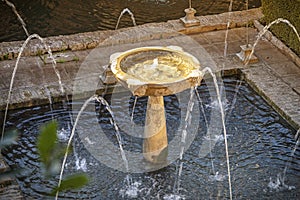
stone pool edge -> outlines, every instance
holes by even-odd
[[[176,31],[185,34],[189,34],[221,30],[228,28],[233,28],[245,26],[248,22],[252,22],[259,19],[263,16],[261,8],[254,8],[249,10],[229,12],[213,15],[197,16],[200,22],[200,26],[197,26],[185,28],[180,20],[170,20],[166,22],[156,23],[149,23],[137,26],[139,27],[144,28],[152,27],[168,29],[171,31]],[[50,47],[52,52],[76,51],[83,50],[92,49],[101,45],[101,43],[114,34],[126,31],[132,27],[113,30],[109,30],[89,32],[67,35],[51,36],[43,39],[48,46]],[[7,60],[16,59],[22,46],[25,41],[14,41],[10,42],[4,42],[0,43],[0,60]],[[43,45],[37,40],[33,40],[28,43],[27,48],[23,51],[22,56],[39,56],[47,53],[47,52]],[[228,20],[232,21],[228,24]]]

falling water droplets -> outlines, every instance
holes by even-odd
[[[71,134],[69,138],[67,146],[67,150],[64,155],[63,161],[61,167],[60,175],[59,178],[58,187],[61,185],[62,179],[68,155],[68,150],[70,149],[73,138],[74,137],[76,128],[81,115],[90,102],[95,100],[102,104],[106,106],[106,108],[110,113],[112,117],[114,120],[114,116],[112,111],[107,101],[102,97],[96,96],[98,95],[94,95],[85,101],[80,110],[77,116],[73,126]],[[116,130],[116,135],[118,139],[119,146],[122,158],[124,162],[125,167],[127,172],[129,171],[128,162],[122,144],[121,136],[117,128],[116,122],[115,124],[113,119],[112,122]],[[86,169],[86,161],[80,161],[77,165],[78,167],[79,165],[81,169]],[[56,199],[58,199],[58,193],[57,191],[55,198]],[[79,160],[79,158],[75,159],[78,160]]]
[[[125,179],[124,189],[123,187],[119,192],[120,196],[123,198],[137,198],[139,194],[141,191],[142,182],[140,181],[132,181],[132,179],[131,175],[128,174]]]
[[[275,24],[284,23],[291,27],[293,31],[296,35],[298,39],[298,40],[300,44],[300,37],[298,32],[296,28],[291,22],[286,19],[280,18],[279,18],[266,25],[259,33],[257,39],[253,45],[252,48],[251,52],[246,59],[247,63],[246,61],[245,65],[248,65],[251,57],[253,56],[255,48],[260,40],[263,36],[268,30],[269,28]]]
[[[12,2],[5,0],[1,0],[3,1],[10,7],[11,7],[13,11],[17,17],[22,26],[23,29],[27,37],[29,37],[29,35],[28,31],[26,27],[26,24],[18,12],[16,8],[13,3],[10,3]]]
[[[23,52],[29,41],[35,38],[39,39],[44,46],[44,47],[47,51],[52,61],[52,66],[58,78],[58,81],[62,95],[65,92],[63,87],[60,74],[56,67],[56,61],[53,56],[50,47],[45,43],[44,39],[37,34],[33,34],[29,36],[28,37],[25,41],[20,49],[19,54],[18,54],[14,69],[12,73],[8,95],[6,102],[6,107],[4,115],[2,130],[1,142],[3,140],[5,128],[5,124],[10,101],[11,99],[12,91],[15,77],[19,64],[20,59]]]
[[[300,144],[300,136],[299,138],[300,133],[300,129],[299,128],[295,135],[296,143],[293,149],[289,158],[289,161],[287,161],[286,165],[282,173],[278,173],[277,176],[277,177],[274,181],[272,177],[270,177],[270,181],[269,181],[268,186],[272,192],[274,190],[277,191],[281,191],[285,189],[292,190],[297,188],[294,186],[290,186],[285,183],[286,181],[286,173],[291,164],[292,161],[294,157],[294,155]]]
[[[215,88],[217,95],[220,110],[222,125],[224,136],[225,151],[226,155],[227,172],[228,176],[229,194],[231,200],[232,200],[232,186],[231,179],[230,164],[229,155],[227,138],[227,134],[225,122],[225,114],[221,99],[220,91],[219,88],[215,74],[212,72],[211,68],[206,67],[206,68],[203,69],[203,73],[209,73],[212,77],[214,82]]]
[[[233,0],[231,0],[229,5],[228,12],[228,18],[226,30],[225,34],[224,49],[224,57],[227,57],[228,43],[228,36],[231,20],[231,15],[233,3]],[[224,68],[224,65],[223,66]]]
[[[185,151],[185,147],[187,132],[188,128],[191,123],[192,117],[191,113],[193,109],[194,104],[194,100],[195,88],[192,87],[190,90],[190,97],[187,108],[187,112],[185,118],[185,125],[182,131],[181,137],[181,141],[180,150],[181,148],[179,159],[179,168],[177,165],[176,174],[177,174],[175,182],[174,181],[173,192],[175,194],[169,194],[172,195],[179,195],[181,177],[183,165],[183,160],[182,162],[184,151]]]
[[[216,181],[220,182],[225,180],[227,176],[225,175],[220,174],[218,171],[213,175],[210,175],[209,178],[211,181]]]
[[[292,190],[296,188],[295,186],[290,186],[286,184],[285,184],[283,176],[279,173],[274,181],[272,177],[270,177],[270,182],[269,180],[268,186],[271,191],[275,191],[277,192],[282,191],[287,189],[288,190]]]
[[[119,17],[116,25],[115,30],[117,30],[121,19],[124,14],[127,13],[130,15],[132,21],[134,26],[136,26],[137,25],[135,19],[134,14],[128,9],[130,8],[125,8],[121,13]]]

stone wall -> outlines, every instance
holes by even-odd
[[[295,26],[299,33],[300,31],[300,0],[262,0],[262,11],[264,15],[263,22],[267,24],[279,18],[283,18],[288,20]],[[300,56],[300,42],[297,37],[297,36],[294,32],[288,25],[283,23],[279,23],[271,27],[271,31],[281,40],[288,46],[299,56]]]

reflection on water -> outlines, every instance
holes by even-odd
[[[188,7],[188,0],[97,0],[91,0],[87,1],[81,0],[10,0],[14,4],[27,25],[29,34],[36,33],[43,37],[57,35],[99,30],[114,29],[117,23],[118,17],[123,9],[128,8],[133,12],[138,25],[150,22],[160,22],[178,18],[185,16],[184,9]],[[0,3],[0,19],[1,23],[0,34],[0,41],[24,40],[26,37],[16,17],[9,7],[2,1]],[[220,13],[228,11],[229,0],[193,0],[192,5],[197,11],[197,15],[203,15]],[[120,23],[119,28],[132,26],[132,22],[130,16],[124,15]],[[245,0],[234,0],[233,6],[233,10],[241,10],[245,9]],[[260,0],[249,0],[249,8],[258,7],[261,5]]]
[[[294,139],[295,131],[259,96],[252,91],[247,84],[242,83],[235,101],[235,105],[232,110],[226,109],[226,123],[227,127],[233,194],[234,199],[248,199],[255,200],[268,199],[283,200],[287,199],[296,200],[300,194],[300,150],[296,150],[293,158],[289,157],[296,143]],[[76,171],[86,171],[92,178],[91,183],[86,187],[78,191],[72,191],[61,193],[59,199],[165,199],[176,196],[173,192],[172,186],[175,180],[176,164],[174,163],[158,171],[139,174],[132,174],[132,183],[130,187],[126,184],[127,174],[110,168],[97,160],[89,153],[77,135],[74,145],[76,154],[70,155],[66,167],[66,174],[72,173]],[[54,117],[59,121],[60,129],[59,128],[60,142],[65,142],[64,138],[68,137],[71,129],[69,110],[59,104],[55,104],[52,113],[48,106],[29,108],[10,112],[8,119],[8,126],[17,128],[22,135],[17,144],[6,150],[3,153],[10,166],[26,169],[17,177],[23,192],[28,199],[46,199],[51,189],[57,185],[58,177],[49,181],[41,180],[37,151],[35,144],[40,125]],[[210,139],[205,137],[207,129],[203,115],[199,115],[200,124],[197,136],[190,147],[184,155],[183,160],[184,164],[181,179],[180,196],[190,199],[228,199],[228,189],[223,137],[211,138],[217,141],[210,155],[199,157],[199,148]],[[178,103],[174,95],[165,98],[167,125],[172,140],[172,130],[177,130],[180,110],[183,106]],[[114,129],[109,121],[109,113],[96,104],[95,111],[100,114],[99,121],[101,128],[105,129],[106,137],[117,146],[118,144],[114,135]],[[237,80],[236,78],[226,78],[224,82],[227,100],[225,104],[230,108],[234,102]],[[207,86],[201,85],[198,89],[203,102],[205,113],[208,119],[215,103],[211,101],[211,97]],[[141,138],[135,138],[121,130],[124,141],[124,148],[130,151],[140,151],[142,143]],[[133,122],[144,124],[147,98],[143,97],[137,100]],[[114,102],[116,108],[126,104],[131,110],[134,99],[127,95]],[[288,161],[292,161],[287,169],[285,183],[288,187],[281,187],[277,180],[278,174],[282,173]],[[126,111],[119,109],[115,109],[120,115]],[[88,119],[86,127],[93,129]],[[91,137],[90,143],[100,142]],[[88,113],[93,119],[96,113]],[[214,162],[214,171],[211,165],[211,158]],[[124,119],[130,116],[124,116],[119,119]]]

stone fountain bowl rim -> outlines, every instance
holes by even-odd
[[[132,49],[122,52],[118,52],[114,54],[111,55],[110,60],[110,66],[113,73],[118,80],[122,83],[126,82],[127,84],[128,85],[137,87],[140,86],[146,85],[150,85],[153,87],[158,87],[162,86],[164,87],[167,85],[179,83],[186,80],[193,78],[193,79],[197,78],[201,79],[203,75],[201,70],[200,69],[200,64],[197,58],[190,54],[190,53],[183,51],[182,47],[176,46],[147,46],[143,47],[140,47]],[[167,81],[154,82],[148,82],[140,80],[139,80],[135,77],[123,71],[120,65],[120,64],[122,60],[123,59],[129,55],[140,52],[145,51],[150,51],[152,50],[160,50],[165,51],[174,52],[180,55],[182,55],[189,58],[195,63],[195,67],[196,69],[191,71],[191,73],[184,77],[183,77],[171,82]]]

